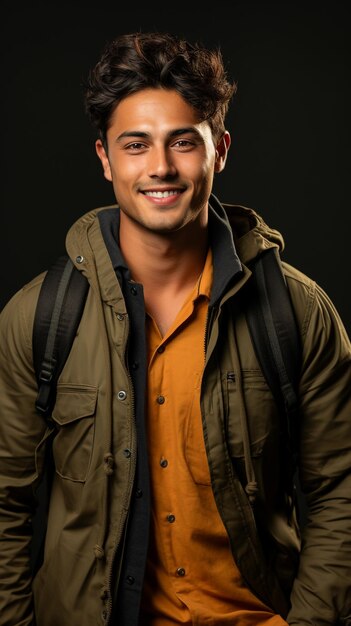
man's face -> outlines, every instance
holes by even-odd
[[[212,188],[214,172],[223,169],[230,138],[227,131],[216,147],[207,121],[200,123],[197,113],[176,91],[160,89],[145,89],[123,99],[117,106],[112,115],[107,133],[107,154],[99,140],[95,143],[97,152],[102,162],[105,177],[112,182],[116,198],[121,210],[121,219],[129,220],[139,227],[159,233],[168,233],[179,229],[196,220],[203,225],[207,223],[208,198]]]

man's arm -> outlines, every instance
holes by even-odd
[[[32,341],[31,337],[33,316],[38,290],[34,280],[31,286],[23,289],[11,299],[0,315],[0,626],[30,626],[33,622],[33,614],[30,563],[30,547],[32,535],[31,517],[35,506],[34,490],[42,470],[46,426],[45,421],[36,414],[34,406],[37,391],[32,362]]]
[[[303,540],[299,571],[291,595],[292,607],[287,619],[290,626],[331,626],[351,623],[351,400],[351,358],[350,341],[335,309],[329,298],[318,286],[314,286],[315,290],[309,315],[305,322],[304,355],[304,372],[301,387],[300,481],[305,494],[308,507],[308,519],[303,531]]]

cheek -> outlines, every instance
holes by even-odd
[[[111,163],[111,168],[113,172],[113,177],[115,184],[127,186],[133,184],[139,177],[142,164],[140,163],[140,159],[132,158],[115,158]]]
[[[208,159],[203,159],[194,161],[190,159],[182,163],[182,173],[197,186],[204,185],[207,180],[211,180],[213,177],[213,166],[212,159],[206,158]]]
[[[203,189],[204,191],[211,187],[213,182],[214,172],[213,164],[209,159],[202,163],[200,168],[198,168],[196,182],[198,187]]]

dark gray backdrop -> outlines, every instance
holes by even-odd
[[[84,212],[114,201],[111,187],[104,178],[94,150],[94,135],[83,111],[81,81],[98,57],[105,42],[120,33],[141,30],[169,31],[212,46],[220,46],[230,74],[238,82],[238,90],[226,123],[232,135],[232,145],[226,170],[216,178],[215,193],[224,201],[238,203],[255,208],[271,226],[280,229],[286,240],[285,259],[319,282],[332,298],[350,332],[351,327],[349,246],[350,232],[349,197],[346,181],[349,171],[350,105],[349,23],[344,4],[260,3],[217,0],[207,8],[201,3],[181,0],[172,3],[84,2],[16,2],[3,0],[1,4],[1,111],[2,133],[0,239],[1,261],[0,309],[21,285],[43,270],[63,251],[66,230]]]

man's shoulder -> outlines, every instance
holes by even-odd
[[[283,271],[289,291],[295,315],[301,335],[304,336],[310,321],[310,316],[316,300],[316,295],[317,283],[309,276],[294,266],[284,261],[281,262]]]
[[[23,284],[21,288],[16,291],[11,297],[5,306],[5,307],[17,305],[19,302],[29,304],[34,303],[35,305],[40,291],[41,286],[47,272],[46,270],[36,275],[29,281]]]
[[[281,263],[283,270],[284,276],[289,284],[296,284],[296,288],[304,289],[308,291],[315,289],[316,283],[313,279],[296,267],[285,261],[281,259]]]
[[[46,272],[42,272],[27,283],[12,296],[5,305],[0,313],[0,358],[2,367],[8,367],[11,362],[15,363],[17,367],[21,368],[25,364],[31,369],[32,357],[32,339],[35,311],[41,286]]]
[[[36,307],[42,283],[47,271],[43,271],[25,284],[13,294],[0,312],[0,320],[1,326],[6,327],[10,326],[14,328],[18,323],[23,324],[30,330],[33,322]]]
[[[333,302],[328,294],[319,283],[292,265],[282,261],[283,270],[289,290],[293,306],[302,336],[305,336],[310,328],[314,335],[320,337],[323,329],[323,334],[335,333],[342,338],[346,349],[350,350],[350,342],[343,323],[337,310]]]

